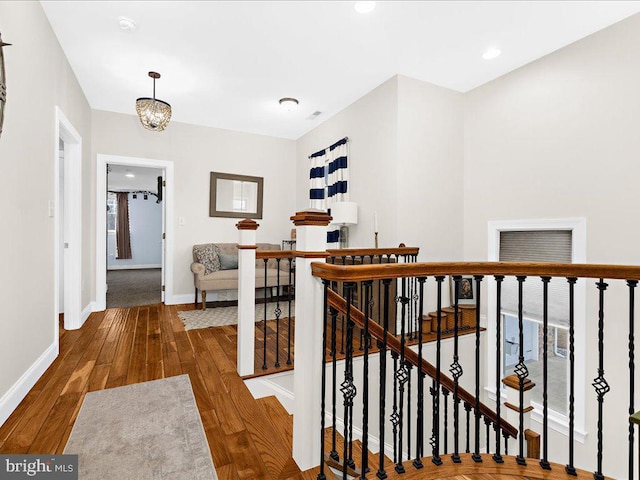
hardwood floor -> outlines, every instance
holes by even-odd
[[[186,332],[177,315],[175,306],[154,305],[124,309],[113,309],[91,315],[80,331],[61,331],[59,356],[0,429],[0,453],[62,453],[84,396],[88,392],[183,374],[189,374],[219,479],[287,479],[301,472],[291,457],[291,418],[275,398],[254,399],[236,372],[234,336],[231,331],[223,329],[205,329]]]
[[[183,374],[189,375],[219,480],[260,479],[289,480],[316,480],[318,468],[301,472],[291,456],[292,440],[292,418],[274,396],[255,400],[236,372],[236,327],[221,327],[186,331],[177,314],[176,306],[152,305],[93,313],[81,330],[67,331],[60,329],[60,354],[0,429],[0,453],[62,453],[84,397],[88,392]],[[450,480],[497,480],[537,478],[561,478],[559,469],[551,477],[524,476],[514,467],[490,474],[476,471],[457,472],[450,468],[436,468],[428,460],[423,470],[417,471],[407,463],[407,475],[397,475],[389,459],[386,470],[390,478],[446,478]],[[354,458],[358,458],[360,445],[356,440],[354,444]],[[326,468],[327,478],[337,478]],[[375,457],[371,456],[370,465],[375,466]],[[367,476],[374,479],[375,470]]]

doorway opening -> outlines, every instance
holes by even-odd
[[[106,198],[107,220],[107,283],[106,308],[121,308],[162,303],[162,292],[163,204],[164,169],[117,164],[107,164],[107,194]]]
[[[80,328],[90,312],[89,308],[83,313],[82,306],[82,281],[81,258],[82,253],[81,234],[81,183],[82,141],[81,137],[60,109],[56,106],[56,141],[54,162],[55,168],[55,196],[49,207],[49,215],[56,218],[54,239],[55,299],[55,324],[56,340],[61,319],[66,330]]]
[[[96,209],[96,311],[117,306],[129,306],[166,302],[172,298],[173,272],[172,224],[173,212],[173,163],[169,161],[98,154],[97,159]],[[118,216],[122,223],[129,225],[129,242],[123,237],[118,246]],[[117,304],[112,302],[112,298],[120,298]],[[117,293],[119,288],[126,298]],[[124,211],[128,217],[128,223],[124,217]],[[118,203],[123,209],[120,214]],[[155,284],[160,289],[159,296]]]

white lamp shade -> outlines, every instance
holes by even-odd
[[[358,207],[356,202],[338,202],[331,205],[331,216],[333,217],[332,224],[349,225],[356,225],[358,222]]]

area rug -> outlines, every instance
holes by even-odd
[[[79,478],[83,480],[140,480],[144,479],[163,480],[190,479],[209,480],[218,478],[213,464],[202,423],[195,401],[188,374],[163,379],[99,391],[87,393],[66,446],[63,453],[79,455]]]
[[[145,269],[107,270],[107,281],[108,289],[106,295],[106,308],[127,308],[137,306],[157,304],[161,302],[161,288],[162,284],[161,273],[161,269]]]
[[[225,307],[208,308],[204,311],[200,309],[184,311],[178,311],[178,315],[185,326],[185,330],[189,330],[196,329],[229,325],[236,325],[238,322],[238,306],[231,306]],[[276,311],[278,307],[277,302],[271,302],[266,304],[267,314],[267,320],[272,320],[277,318]],[[256,304],[256,322],[264,320],[265,310],[265,303]],[[288,301],[281,301],[279,306],[281,319],[289,316],[289,312]],[[295,316],[295,302],[291,301],[291,316]]]

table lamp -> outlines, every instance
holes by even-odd
[[[346,202],[336,202],[331,205],[331,215],[333,218],[332,223],[340,226],[340,249],[348,248],[349,238],[349,234],[348,225],[356,225],[358,222],[358,207],[356,202]]]

